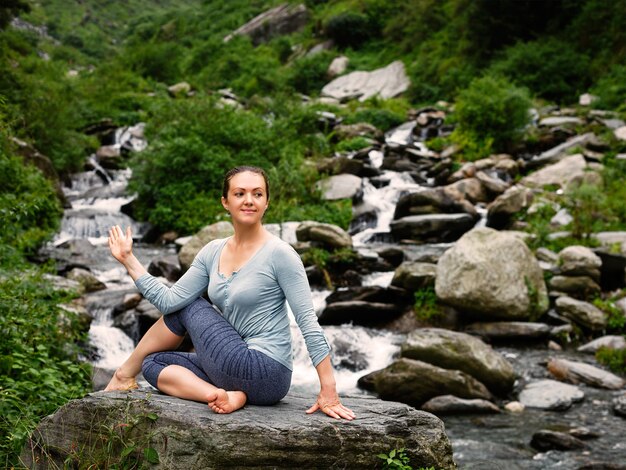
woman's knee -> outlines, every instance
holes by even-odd
[[[157,355],[160,353],[152,353],[145,357],[142,363],[142,374],[146,380],[151,385],[156,388],[157,386],[157,380],[160,373],[165,366],[157,360]]]

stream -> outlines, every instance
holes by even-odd
[[[521,413],[459,415],[442,417],[452,444],[455,458],[460,468],[501,469],[533,469],[626,468],[626,420],[614,415],[611,410],[611,399],[624,392],[613,392],[580,385],[586,399],[563,412],[528,409]],[[52,251],[67,251],[65,241],[88,240],[90,249],[81,251],[77,264],[86,265],[98,279],[106,284],[108,289],[86,295],[86,306],[93,319],[89,334],[91,353],[88,359],[98,368],[112,370],[122,363],[134,348],[134,341],[121,330],[113,326],[113,311],[125,294],[137,291],[126,271],[109,255],[106,237],[111,225],[131,226],[135,237],[139,240],[147,227],[120,212],[121,207],[134,199],[126,190],[131,170],[108,170],[99,166],[94,157],[89,157],[91,170],[72,175],[71,186],[63,189],[72,207],[65,212],[60,230],[48,249]],[[339,393],[343,395],[366,394],[356,386],[358,378],[370,372],[386,367],[398,354],[405,335],[393,332],[350,325],[323,327],[331,346]],[[376,208],[377,219],[361,227],[353,236],[355,249],[366,252],[377,243],[389,240],[389,226],[395,205],[403,191],[417,191],[420,187],[408,174],[386,171],[382,174],[391,183],[378,189],[364,177],[363,203]],[[578,352],[548,350],[544,345],[495,348],[512,363],[522,383],[528,379],[549,378],[544,363],[553,356],[586,362],[590,357]],[[583,426],[601,437],[585,441],[587,447],[580,450],[538,452],[529,445],[533,433],[542,429],[566,430]],[[299,331],[292,318],[292,329],[294,340],[294,371],[291,390],[311,394],[312,399],[317,393],[318,382]],[[135,242],[135,254],[146,265],[155,257],[176,253],[176,245],[151,245]],[[363,284],[386,287],[391,282],[392,272],[370,274]],[[312,294],[318,314],[324,307],[326,297],[331,291],[314,290]],[[115,145],[128,145],[130,138],[126,128],[117,132]],[[381,152],[373,151],[370,157],[373,166],[380,167],[383,157]],[[141,142],[131,143],[141,150]],[[349,397],[344,401],[349,407]]]

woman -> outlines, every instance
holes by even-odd
[[[109,231],[109,245],[112,255],[123,264],[143,295],[164,314],[143,337],[132,354],[116,372],[105,390],[126,390],[137,387],[135,377],[141,369],[147,381],[164,393],[186,399],[204,402],[216,413],[230,413],[247,404],[271,405],[283,398],[289,390],[292,369],[291,336],[285,300],[289,302],[320,380],[320,390],[316,402],[306,413],[312,413],[319,409],[333,418],[355,419],[354,413],[340,403],[330,360],[330,349],[314,312],[307,278],[300,258],[290,245],[269,233],[261,223],[269,202],[269,185],[265,171],[256,167],[242,166],[230,170],[225,176],[221,203],[231,216],[235,234],[230,238],[212,241],[199,252],[188,271],[169,289],[150,275],[132,253],[132,240],[130,228],[124,233],[118,225]],[[187,331],[190,335],[196,353],[175,352]],[[208,288],[208,296],[221,313],[200,296]]]

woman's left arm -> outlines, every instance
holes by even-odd
[[[334,418],[352,420],[357,417],[354,412],[342,404],[337,393],[333,370],[330,359],[330,355],[327,355],[316,367],[320,382],[320,390],[315,404],[305,412],[311,414],[318,410],[322,411],[326,414]]]

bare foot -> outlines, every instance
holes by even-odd
[[[139,388],[137,383],[134,377],[129,377],[123,376],[119,369],[114,372],[114,374],[104,391],[113,391],[117,390],[122,391],[126,391],[135,389]]]
[[[216,391],[208,395],[207,399],[208,405],[215,413],[224,414],[230,413],[243,407],[247,400],[247,397],[245,393],[240,391],[226,391],[223,389],[217,389]]]

